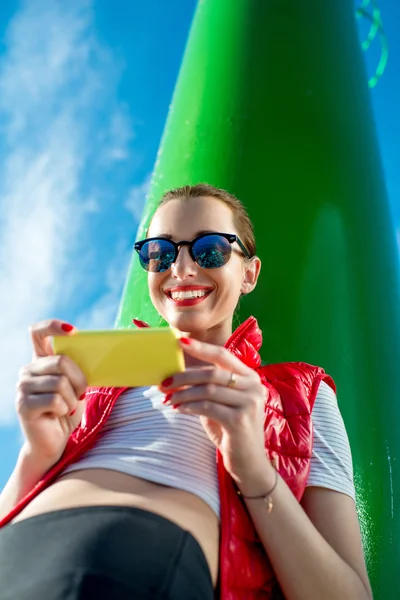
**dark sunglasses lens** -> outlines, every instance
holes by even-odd
[[[152,272],[164,272],[170,268],[175,258],[175,247],[167,240],[152,240],[144,243],[139,252],[139,259],[142,267],[146,270]]]
[[[210,234],[202,237],[193,244],[192,251],[194,259],[200,267],[208,269],[219,268],[227,263],[231,254],[231,245],[225,237],[218,235]]]

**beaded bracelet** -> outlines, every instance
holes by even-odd
[[[271,496],[271,495],[276,488],[278,483],[278,479],[279,479],[277,470],[275,470],[276,475],[274,484],[272,488],[266,494],[259,496],[244,496],[240,490],[237,490],[238,495],[242,496],[244,499],[249,500],[263,499],[267,504],[267,512],[270,514],[273,508],[273,500]]]

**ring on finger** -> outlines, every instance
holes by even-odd
[[[228,380],[227,387],[230,388],[234,388],[236,385],[237,381],[236,374],[233,372],[231,372],[229,382]]]

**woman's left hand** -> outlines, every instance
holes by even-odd
[[[256,481],[261,477],[265,479],[265,473],[273,473],[273,468],[266,455],[264,443],[264,406],[268,390],[262,383],[257,372],[247,366],[225,348],[191,339],[180,343],[184,352],[210,365],[191,368],[175,374],[168,382],[168,387],[161,385],[160,388],[168,394],[165,403],[172,405],[181,413],[199,415],[202,424],[209,438],[221,452],[225,468],[241,488],[251,486],[251,482]]]

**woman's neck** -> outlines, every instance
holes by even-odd
[[[218,325],[205,331],[188,333],[188,336],[203,342],[211,344],[220,346],[224,346],[232,334],[232,327],[226,324],[222,325]],[[185,359],[186,367],[192,367],[206,364],[205,363],[185,354]]]
[[[231,323],[223,323],[206,330],[194,331],[188,334],[188,336],[203,342],[215,345],[224,346],[232,334],[232,327]]]

